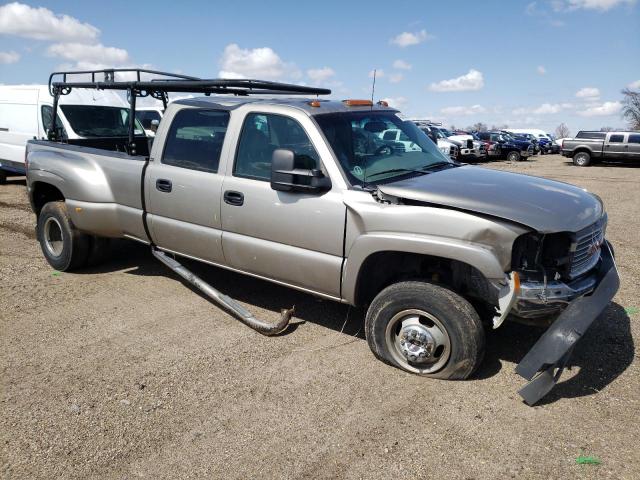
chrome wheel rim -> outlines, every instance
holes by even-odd
[[[402,368],[411,372],[422,374],[435,373],[444,367],[449,359],[451,352],[450,338],[445,327],[434,315],[419,309],[408,309],[398,313],[388,322],[385,335],[388,350],[394,359]]]
[[[64,244],[61,225],[57,219],[53,217],[46,218],[46,220],[43,227],[44,231],[43,233],[45,248],[50,255],[54,257],[59,257],[62,253]]]
[[[576,157],[576,163],[579,165],[583,165],[586,161],[586,156],[583,154],[578,154]]]

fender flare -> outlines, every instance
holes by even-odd
[[[440,237],[430,236],[399,235],[388,233],[373,233],[361,236],[354,242],[345,259],[342,277],[342,296],[345,302],[352,304],[355,302],[357,284],[360,270],[366,259],[372,254],[389,251],[421,254],[461,261],[475,267],[489,280],[505,280],[505,273],[499,260],[492,250],[485,246],[475,243]]]

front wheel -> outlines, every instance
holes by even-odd
[[[6,184],[7,176],[5,172],[1,170],[0,171],[0,185],[2,185]]]
[[[481,321],[476,311],[467,301],[455,293],[443,287],[421,281],[408,281],[391,285],[378,294],[368,309],[365,323],[367,340],[372,351],[382,361],[407,371],[429,377],[445,379],[466,379],[475,371],[481,362],[484,354],[485,336]]]
[[[521,157],[520,153],[516,151],[510,151],[507,155],[507,160],[511,162],[515,162],[520,161]]]
[[[583,167],[588,166],[591,162],[591,158],[588,152],[580,152],[576,154],[575,154],[573,158],[573,163],[574,165]]]
[[[75,229],[67,212],[66,203],[59,201],[46,203],[38,216],[37,231],[38,240],[44,255],[49,264],[58,271],[68,271],[79,268],[85,265],[89,254],[89,237]]]

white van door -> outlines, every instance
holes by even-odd
[[[36,104],[0,103],[0,165],[6,170],[20,172],[24,172],[24,159],[26,144],[27,141],[34,138],[38,133],[38,120],[37,108]]]

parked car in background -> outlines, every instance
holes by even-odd
[[[48,137],[48,130],[51,125],[52,106],[53,100],[46,85],[1,85],[0,90],[0,183],[4,182],[8,176],[25,175],[25,149],[27,141],[35,138],[44,139]],[[83,140],[113,136],[126,137],[129,111],[128,104],[117,93],[107,90],[88,91],[84,90],[74,90],[71,94],[61,96],[56,124],[59,138],[73,140],[78,144],[83,144]],[[136,135],[145,136],[141,125],[137,124]]]
[[[559,145],[556,145],[555,140],[553,136],[539,129],[526,128],[524,129],[514,129],[508,128],[507,131],[514,134],[526,134],[530,135],[537,140],[540,146],[541,153],[559,153],[560,149]]]
[[[519,141],[529,142],[533,145],[534,149],[534,155],[537,155],[539,153],[543,153],[542,148],[537,138],[531,134],[521,133],[511,133],[507,131],[502,132],[506,134]]]
[[[492,132],[477,132],[478,137],[482,140],[489,143],[490,148],[495,145],[499,146],[496,157],[506,159],[510,161],[516,161],[525,160],[534,154],[534,147],[530,142],[517,140],[509,135],[499,131],[494,131]]]
[[[602,161],[640,161],[640,131],[617,131],[611,132],[589,131],[581,131],[572,139],[563,139],[562,146],[562,155],[572,159],[575,166],[585,166]]]
[[[408,121],[411,121],[421,130],[435,143],[436,143],[439,149],[442,153],[455,160],[459,158],[459,148],[456,143],[450,141],[442,131],[434,125],[432,125],[430,121],[426,120],[413,119]]]
[[[455,132],[442,128],[439,129],[447,136],[448,140],[457,144],[460,149],[459,161],[481,161],[486,159],[487,155],[486,150],[483,143],[474,139],[472,135],[466,132],[457,131]]]

